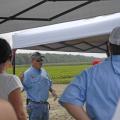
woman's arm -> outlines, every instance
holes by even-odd
[[[18,88],[14,90],[9,94],[8,99],[9,101],[13,107],[15,111],[18,118],[18,120],[27,120],[27,119],[24,109],[22,99],[20,88]]]
[[[77,120],[90,120],[90,119],[84,110],[83,107],[77,106],[72,104],[64,103],[63,105],[72,116]]]

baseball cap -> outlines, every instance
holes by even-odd
[[[115,27],[117,28],[114,28],[110,35],[109,40],[110,43],[116,45],[120,45],[120,27]]]
[[[40,60],[44,60],[43,59],[41,59],[45,57],[43,56],[38,52],[34,52],[31,56],[32,59]]]

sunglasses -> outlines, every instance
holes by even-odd
[[[36,60],[36,62],[42,62],[44,60],[40,59],[42,60]]]

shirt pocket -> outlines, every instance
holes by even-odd
[[[40,83],[40,77],[36,77],[31,79],[31,83],[34,84]]]

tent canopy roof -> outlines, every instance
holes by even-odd
[[[54,51],[81,52],[92,52],[105,53],[106,51],[106,42],[107,42],[109,38],[109,34],[115,26],[120,26],[120,13],[116,13],[111,15],[103,16],[98,17],[84,20],[80,20],[69,22],[52,25],[41,27],[36,28],[27,30],[19,31],[21,32],[16,32],[13,36],[13,48],[27,49],[36,50],[48,50]]]
[[[72,0],[74,1],[70,0],[0,0],[0,33],[3,33],[16,31],[25,29],[32,28],[49,25],[58,23],[84,19],[98,16],[110,14],[118,12],[120,12],[120,0]]]

